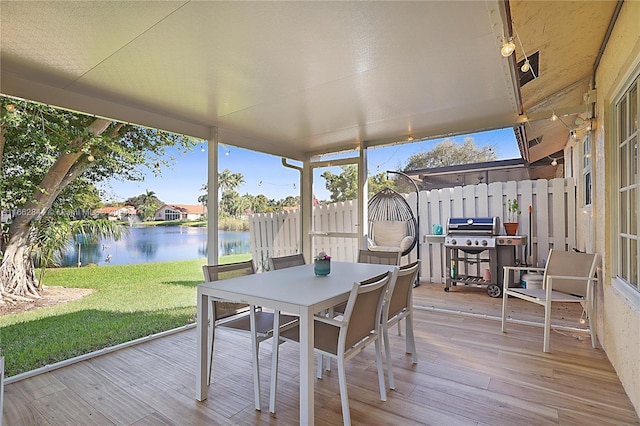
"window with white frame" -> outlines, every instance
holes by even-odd
[[[591,134],[589,133],[584,137],[582,144],[582,169],[583,191],[583,202],[584,206],[590,206],[592,203],[592,169],[591,146]]]
[[[640,113],[638,90],[640,74],[636,74],[635,78],[616,102],[614,106],[615,129],[614,134],[615,142],[613,146],[617,151],[615,156],[617,165],[617,185],[618,189],[617,198],[617,220],[616,245],[618,261],[616,267],[616,275],[639,291],[639,263],[638,254],[640,242],[638,224],[639,189],[640,185],[638,178],[639,159],[638,154],[638,124]]]
[[[177,220],[181,219],[181,215],[180,212],[172,210],[166,210],[165,213],[165,220],[169,221],[173,220]]]

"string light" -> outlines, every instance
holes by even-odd
[[[228,156],[232,153],[231,152],[227,145],[221,143],[220,145],[226,150],[225,153],[226,156]]]
[[[89,162],[93,162],[95,159],[95,157],[91,154],[89,154],[87,158],[87,159]]]
[[[531,72],[534,80],[538,77],[532,68],[520,37],[514,25],[515,37],[518,41],[524,57],[524,62],[520,69],[523,72]],[[577,132],[560,119],[554,110],[551,115],[550,120],[554,122],[560,120],[570,131],[570,135],[573,140],[578,138]],[[503,38],[505,41],[502,47],[501,52],[505,57],[510,55],[513,51],[510,51],[512,43],[515,51],[515,45],[512,37],[507,41]],[[549,105],[550,102],[541,86],[539,90],[546,103]],[[554,159],[555,164],[552,165],[557,165],[557,161]],[[586,130],[590,130],[591,126]]]
[[[508,57],[514,52],[516,47],[512,37],[508,39],[504,38],[502,47],[500,51],[503,57]]]
[[[280,184],[268,182],[263,182],[265,181],[261,180],[258,183],[258,187],[261,187],[266,184],[266,185],[279,186],[287,186],[292,185],[292,186],[294,190],[298,188],[297,187],[296,183],[291,184],[287,183]]]
[[[5,107],[6,110],[11,113],[12,112],[14,112],[16,107],[15,108],[15,104],[11,103],[9,105],[8,103]]]

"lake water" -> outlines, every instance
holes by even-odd
[[[197,227],[176,227],[156,226],[154,227],[128,227],[129,232],[118,241],[114,241],[110,239],[101,240],[96,244],[82,246],[80,252],[80,260],[83,265],[94,263],[100,265],[115,265],[195,259],[207,256],[207,228]],[[249,232],[219,231],[219,255],[250,253]],[[78,245],[68,250],[63,259],[63,266],[76,266],[78,261]]]

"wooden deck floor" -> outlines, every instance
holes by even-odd
[[[353,423],[367,425],[612,425],[639,425],[640,421],[603,351],[592,349],[588,338],[580,340],[567,333],[554,332],[551,337],[552,353],[542,354],[542,328],[512,324],[507,334],[501,334],[499,322],[491,318],[500,314],[500,299],[490,299],[482,289],[457,288],[446,294],[440,285],[423,285],[415,290],[415,304],[430,310],[416,310],[415,325],[419,362],[415,367],[404,353],[404,341],[394,330],[391,334],[396,390],[389,393],[386,403],[379,400],[373,347],[369,347],[347,364],[348,388]],[[5,388],[4,425],[188,425],[219,424],[250,425],[257,424],[290,425],[298,423],[298,347],[290,343],[281,344],[278,411],[276,417],[268,413],[268,397],[271,341],[261,345],[260,357],[263,397],[261,412],[254,411],[248,337],[221,329],[217,335],[214,378],[207,401],[195,402],[195,329],[191,329],[10,384]],[[316,382],[316,425],[334,425],[342,422],[337,376],[334,370]],[[522,319],[540,319],[541,311],[528,307]],[[576,312],[558,311],[553,314],[559,320]],[[445,313],[446,308],[460,314]]]

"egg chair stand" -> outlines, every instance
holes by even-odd
[[[402,256],[408,255],[417,245],[417,257],[420,258],[419,229],[419,189],[415,182],[403,172],[395,171],[387,171],[387,173],[394,173],[404,176],[413,184],[416,194],[416,211],[415,215],[403,195],[391,188],[387,187],[375,194],[368,202],[368,223],[369,249],[373,251],[400,251]],[[419,285],[419,276],[415,286]]]

